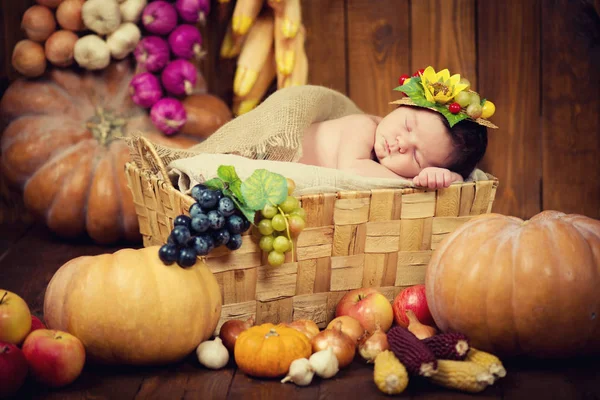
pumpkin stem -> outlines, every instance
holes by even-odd
[[[1,299],[0,297],[0,304],[2,304],[4,300],[8,293],[6,290],[2,297]]]
[[[106,110],[101,107],[96,107],[96,114],[87,121],[86,126],[92,133],[94,137],[101,145],[105,145],[111,142],[115,138],[123,136],[122,127],[127,123],[126,119],[120,117],[114,114],[110,111]]]
[[[274,328],[271,328],[269,332],[265,335],[265,339],[266,338],[274,336],[279,336],[279,335]]]

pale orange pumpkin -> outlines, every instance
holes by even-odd
[[[133,133],[142,134],[153,142],[177,148],[185,148],[199,142],[202,138],[180,134],[168,137],[157,130],[150,121],[146,110],[136,106],[130,98],[128,88],[134,69],[128,60],[112,64],[102,72],[78,72],[53,68],[43,79],[33,80],[19,79],[10,85],[0,103],[0,114],[6,126],[0,142],[2,154],[1,161],[2,172],[10,182],[23,189],[25,206],[34,214],[43,218],[50,229],[63,237],[75,237],[87,233],[97,243],[110,243],[123,239],[137,242],[141,239],[134,204],[124,171],[124,165],[129,159],[129,151],[125,141],[116,139],[122,136],[129,136]]]
[[[67,331],[81,340],[86,349],[86,356],[93,362],[108,364],[157,365],[179,361],[191,353],[203,341],[209,338],[214,332],[221,313],[222,301],[217,281],[206,265],[200,260],[191,268],[181,268],[176,264],[164,265],[158,256],[159,245],[136,250],[123,249],[111,254],[78,257],[66,263],[55,273],[47,287],[44,302],[44,318],[49,328]]]
[[[474,347],[505,356],[561,357],[600,352],[600,221],[580,215],[545,210],[526,222],[518,218],[496,214],[481,215],[464,224],[448,236],[434,252],[426,272],[426,295],[429,308],[438,327],[443,331],[457,331],[466,334]]]
[[[312,352],[312,347],[309,340],[305,334],[293,328],[280,324],[265,323],[247,329],[240,334],[235,343],[234,352],[235,361],[239,369],[246,374],[255,377],[273,378],[283,376],[287,374],[291,363],[298,358],[309,358]]]

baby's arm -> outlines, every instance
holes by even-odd
[[[371,116],[365,115],[354,115],[342,118],[341,121],[342,138],[338,146],[337,165],[338,169],[352,172],[358,175],[369,177],[396,178],[400,178],[399,176],[380,164],[372,160],[371,157],[377,124],[377,119]]]
[[[431,167],[426,167],[416,176],[413,179],[413,183],[418,186],[432,188],[430,189],[444,188],[448,187],[454,182],[463,182],[462,176],[445,168]]]

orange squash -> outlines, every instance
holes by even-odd
[[[86,356],[93,362],[106,364],[159,365],[179,361],[194,351],[197,346],[213,334],[221,313],[222,301],[217,281],[206,265],[200,260],[191,268],[182,268],[176,265],[166,266],[158,257],[158,245],[137,250],[123,249],[111,254],[78,257],[64,264],[55,274],[48,285],[44,300],[44,318],[49,328],[67,331],[81,340],[86,349]]]
[[[237,366],[245,374],[256,377],[273,378],[286,375],[292,362],[297,359],[310,357],[312,350],[310,342],[305,334],[293,328],[280,324],[276,325],[269,323],[251,327],[241,333],[235,342],[234,355]]]
[[[426,272],[426,294],[429,307],[437,326],[443,331],[458,331],[467,335],[473,347],[504,356],[561,357],[600,352],[600,221],[580,215],[545,210],[527,221],[515,217],[493,214],[479,216],[464,224],[443,240],[432,256]]]
[[[154,127],[145,110],[136,106],[130,98],[128,87],[134,70],[128,60],[112,64],[102,72],[78,72],[58,69],[50,70],[43,79],[33,80],[20,79],[10,85],[0,103],[0,115],[6,127],[0,140],[2,172],[10,183],[22,188],[26,207],[34,214],[43,218],[50,229],[62,237],[76,237],[86,233],[97,243],[110,243],[123,239],[138,242],[141,238],[131,192],[127,185],[124,167],[129,158],[129,151],[125,142],[117,138],[135,133],[142,134],[154,142],[177,148],[185,148],[199,142],[202,138],[178,134],[168,138]]]

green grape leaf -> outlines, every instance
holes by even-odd
[[[267,204],[276,205],[284,201],[287,196],[287,181],[282,175],[274,173],[264,169],[256,169],[253,174],[242,183],[241,187],[241,191],[246,204],[251,210],[261,210]]]
[[[244,202],[244,198],[241,189],[242,181],[238,179],[230,184],[229,188],[234,196],[236,197],[238,201],[243,202]]]
[[[469,118],[469,117],[466,113],[462,112],[460,112],[456,114],[451,113],[448,108],[442,105],[441,105],[436,104],[432,106],[441,113],[447,120],[450,126],[451,127],[452,127],[459,122],[465,119]]]
[[[239,181],[240,179],[237,174],[234,167],[232,166],[231,166],[222,165],[218,167],[217,172],[218,177],[224,182],[228,183],[232,183],[236,181]]]
[[[215,190],[221,190],[224,188],[224,184],[222,180],[218,178],[213,178],[203,183],[204,185],[210,189]]]
[[[256,212],[236,199],[236,197],[231,197],[236,206],[244,215],[253,226],[254,224],[255,218],[255,214]]]

